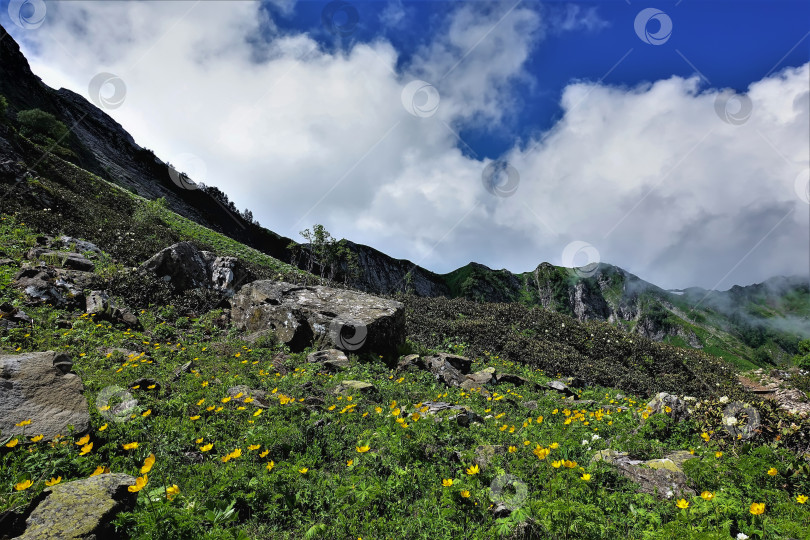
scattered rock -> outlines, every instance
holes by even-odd
[[[558,380],[553,380],[555,381],[550,381],[545,385],[549,388],[565,395],[565,396],[569,396],[576,397],[577,394],[570,389],[566,384]]]
[[[233,398],[241,393],[241,397],[235,399],[243,399],[246,397],[250,397],[254,399],[248,403],[260,409],[268,408],[270,405],[270,394],[263,390],[250,388],[246,385],[238,385],[228,388],[227,393]]]
[[[94,314],[100,319],[104,319],[126,327],[138,330],[143,329],[136,316],[129,311],[121,309],[112,301],[111,301],[107,292],[95,290],[90,292],[86,299],[86,313],[90,314]]]
[[[476,386],[480,386],[495,383],[496,381],[495,372],[495,368],[489,367],[480,371],[470,374],[466,375],[466,381],[472,382]]]
[[[194,365],[193,361],[189,361],[181,365],[176,368],[173,373],[172,382],[179,380],[183,374],[188,373],[192,370]]]
[[[24,428],[14,426],[19,422],[30,419],[32,423],[24,429],[29,434],[43,434],[46,439],[51,439],[59,434],[66,434],[68,425],[74,426],[76,434],[89,430],[90,420],[87,401],[83,394],[84,387],[80,378],[76,374],[71,372],[72,363],[69,356],[49,351],[10,355],[0,355],[0,431],[5,435],[22,433]]]
[[[538,409],[538,405],[537,401],[533,400],[529,401],[522,402],[522,406],[530,410],[536,410]]]
[[[55,306],[84,307],[85,301],[83,290],[96,288],[100,278],[92,273],[72,270],[58,269],[42,264],[37,266],[24,265],[14,278],[13,286],[23,289],[31,304],[50,304]]]
[[[335,349],[327,349],[312,353],[307,356],[307,361],[311,363],[319,363],[325,371],[334,372],[347,368],[350,364],[348,357],[342,352],[342,351]]]
[[[441,354],[424,358],[424,361],[427,367],[433,374],[436,379],[443,382],[448,386],[461,386],[466,379],[466,375],[470,373],[472,361],[464,357],[456,355],[441,353]]]
[[[436,421],[443,421],[443,416],[438,414],[450,410],[452,412],[446,417],[451,420],[455,420],[461,427],[469,427],[473,423],[483,423],[483,418],[479,415],[465,406],[455,405],[444,402],[439,402],[425,401],[422,408],[420,410],[420,414],[427,416],[438,415]],[[427,411],[421,412],[427,406]]]
[[[141,270],[153,272],[160,278],[170,282],[177,292],[196,288],[211,289],[219,292],[226,296],[232,296],[241,285],[250,281],[252,277],[250,273],[239,260],[233,257],[218,257],[215,253],[199,250],[189,242],[180,242],[162,250],[140,265]]]
[[[0,307],[0,328],[14,328],[21,325],[28,325],[33,322],[32,318],[20,309],[15,307],[8,303],[3,303]]]
[[[397,366],[397,371],[401,371],[410,370],[414,369],[423,370],[427,369],[427,367],[418,354],[413,354],[409,355],[403,356],[399,359]]]
[[[507,453],[507,447],[500,445],[479,445],[475,451],[474,463],[478,465],[481,471],[484,471],[489,465],[495,456]]]
[[[252,332],[273,327],[279,340],[295,351],[300,351],[312,344],[327,346],[346,351],[386,353],[394,352],[405,341],[404,307],[401,303],[359,292],[320,286],[299,286],[283,282],[260,280],[245,285],[231,300],[232,320],[238,328]]]
[[[332,393],[341,395],[358,393],[368,395],[374,395],[377,393],[377,389],[373,384],[361,381],[351,380],[343,380]]]
[[[503,503],[499,503],[493,507],[492,511],[495,518],[505,518],[511,515],[512,510]]]
[[[49,250],[51,249],[36,247],[29,250],[26,254],[26,258],[35,261],[43,261],[53,266],[57,266],[69,269],[87,272],[92,272],[95,268],[94,263],[79,253]]]
[[[675,422],[680,422],[691,417],[691,414],[688,409],[687,403],[676,396],[665,392],[660,392],[651,400],[647,403],[647,407],[652,410],[652,414],[657,414],[661,413],[668,414]],[[666,412],[666,407],[670,407],[670,413]]]
[[[85,254],[90,253],[89,257],[101,257],[103,254],[100,248],[93,243],[68,236],[62,236],[50,243],[50,247],[54,247],[68,249],[74,252]]]
[[[12,266],[17,264],[14,260],[7,258],[0,258],[0,266]]]
[[[118,513],[132,510],[135,506],[138,494],[129,492],[127,488],[135,483],[135,478],[126,474],[102,474],[93,477],[60,484],[45,489],[40,497],[34,500],[35,506],[26,520],[26,528],[19,540],[63,539],[67,540],[110,539],[118,537],[111,523]]]

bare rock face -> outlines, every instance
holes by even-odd
[[[395,351],[405,341],[404,306],[398,302],[359,292],[320,286],[299,286],[284,282],[261,280],[247,284],[230,300],[232,321],[238,328],[252,332],[272,328],[280,341],[286,344],[294,351],[299,351],[312,344],[358,353],[363,352],[387,353]]]
[[[48,440],[59,434],[67,434],[67,426],[72,424],[78,434],[89,429],[90,419],[87,401],[83,394],[83,384],[77,374],[71,372],[72,362],[67,355],[49,351],[10,355],[0,355],[0,430],[5,435],[21,434],[25,428],[25,434],[36,435],[42,434]],[[30,425],[18,428],[15,424],[31,419]]]
[[[135,478],[126,474],[103,474],[92,477],[61,484],[45,489],[43,496],[27,518],[25,531],[18,538],[22,540],[44,540],[48,539],[73,540],[111,540],[118,537],[110,524],[113,518],[120,512],[132,510],[135,506],[138,494],[129,492],[127,488],[135,483]]]
[[[230,296],[243,284],[251,280],[251,276],[247,269],[234,257],[219,257],[212,252],[200,251],[192,244],[188,242],[181,242],[163,249],[141,265],[140,269],[153,272],[159,277],[169,282],[177,290],[185,290],[199,288],[210,289],[220,292],[225,296]]]

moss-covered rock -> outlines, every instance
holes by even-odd
[[[138,494],[129,492],[127,488],[135,483],[135,478],[126,474],[103,474],[97,476],[57,485],[45,490],[27,519],[25,532],[19,538],[23,540],[47,540],[52,539],[67,540],[71,539],[96,540],[117,538],[109,523],[119,512],[131,510],[135,505]]]

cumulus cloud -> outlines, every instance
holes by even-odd
[[[329,51],[306,32],[279,31],[270,12],[251,2],[49,2],[46,26],[19,37],[33,69],[49,86],[64,86],[86,95],[88,81],[101,70],[117,74],[128,84],[125,104],[111,113],[138,141],[182,168],[182,154],[193,154],[205,163],[206,177],[194,179],[222,188],[241,208],[249,207],[264,226],[291,237],[314,223],[323,223],[331,232],[442,272],[472,261],[523,272],[546,260],[560,265],[563,248],[574,239],[589,242],[609,261],[665,287],[720,286],[760,281],[772,275],[807,273],[808,207],[796,196],[795,178],[808,164],[808,66],[785,70],[751,85],[748,92],[753,107],[749,119],[738,126],[722,121],[714,109],[719,90],[701,87],[699,79],[674,77],[630,88],[575,81],[562,92],[562,117],[550,131],[516,144],[504,157],[521,175],[516,196],[501,199],[485,190],[481,174],[489,161],[475,155],[457,136],[464,129],[491,129],[520,114],[519,86],[536,81],[525,65],[546,35],[554,18],[515,4],[464,3],[452,10],[433,39],[414,51],[406,65],[397,64],[401,54],[385,39],[354,43],[348,50]],[[414,116],[402,104],[402,88],[415,79],[433,86],[440,99],[435,115]],[[556,18],[568,29],[595,29],[600,23],[594,11],[582,10]],[[397,25],[400,3],[392,2],[384,15],[389,25]],[[412,95],[416,107],[424,104],[428,93]],[[276,2],[288,14],[294,2]]]

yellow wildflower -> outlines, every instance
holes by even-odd
[[[45,485],[49,487],[57,484],[61,482],[62,478],[63,477],[59,476],[55,478],[53,476],[49,481],[45,481]]]
[[[142,477],[137,477],[134,485],[128,487],[128,491],[135,493],[141,490],[148,482],[148,477],[145,473]]]

